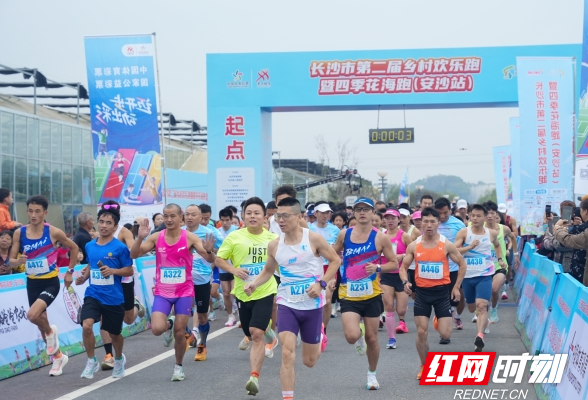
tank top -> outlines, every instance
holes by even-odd
[[[402,240],[402,237],[404,233],[401,229],[398,229],[398,231],[395,237],[390,237],[390,241],[391,241],[394,252],[394,253],[398,255],[407,253],[406,252],[406,246]],[[381,263],[384,264],[388,262],[388,261],[384,255],[382,255],[381,258]],[[398,274],[399,273],[398,269],[397,271],[389,272]]]
[[[407,234],[411,235],[413,230],[414,230],[415,226],[413,225],[412,224],[410,228],[407,233]]]
[[[26,234],[27,230],[27,226],[20,227],[20,254],[26,253],[27,258],[26,267],[26,274],[28,278],[35,279],[46,279],[58,276],[57,260],[59,255],[59,249],[54,247],[50,235],[50,225],[45,222],[42,237],[38,239],[29,239]]]
[[[506,244],[504,234],[504,226],[501,224],[499,224],[499,228],[498,232],[499,232],[497,239],[500,244],[500,247],[502,251],[502,256],[503,260],[506,260],[507,251],[506,248]],[[495,251],[494,245],[492,245],[492,249],[491,253],[495,268],[497,271],[502,269],[502,268],[498,262],[498,260]]]
[[[190,250],[187,239],[187,234],[185,230],[181,230],[181,234],[179,239],[176,243],[171,245],[166,242],[165,237],[167,229],[161,231],[157,240],[156,253],[156,276],[155,295],[167,298],[194,297],[194,289],[192,279],[189,279],[192,275],[193,256]]]
[[[416,267],[415,270],[415,279],[417,287],[422,288],[431,288],[450,284],[450,276],[449,265],[445,251],[445,246],[446,238],[441,234],[437,247],[431,248],[425,248],[422,243],[422,236],[416,239],[415,258]]]
[[[361,271],[367,263],[377,263],[380,259],[380,255],[377,250],[375,241],[378,231],[373,229],[365,243],[353,243],[350,238],[353,229],[348,229],[345,235],[344,246],[343,263],[340,269],[341,279],[341,283],[339,289],[339,298],[352,301],[368,300],[381,294],[379,278],[377,272],[369,276],[364,276],[359,279],[352,279],[357,276],[361,275]]]
[[[467,268],[465,278],[471,278],[481,276],[493,275],[495,271],[494,264],[492,258],[492,246],[489,229],[484,227],[484,234],[480,235],[476,235],[472,231],[471,225],[467,229],[466,239],[464,243],[464,247],[469,246],[474,240],[479,240],[480,244],[463,255],[463,257],[466,262]]]
[[[316,298],[311,298],[307,295],[306,290],[317,281],[322,279],[323,275],[323,262],[321,257],[316,257],[311,247],[309,239],[309,230],[303,227],[303,236],[301,242],[295,245],[288,245],[284,243],[285,233],[281,233],[275,258],[279,266],[281,279],[277,294],[276,300],[277,304],[284,305],[297,310],[311,310],[321,308],[326,304],[325,291],[321,290],[320,296]]]

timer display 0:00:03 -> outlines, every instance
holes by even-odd
[[[407,129],[405,130],[373,130],[370,132],[371,138],[370,143],[403,142],[414,142],[413,129]]]

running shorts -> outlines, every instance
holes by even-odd
[[[211,284],[207,282],[206,284],[194,285],[195,298],[196,312],[200,314],[207,314],[209,310],[210,299],[211,291]]]
[[[383,311],[383,304],[381,294],[366,300],[354,301],[350,301],[346,299],[340,299],[341,309],[341,313],[349,312],[353,312],[360,315],[361,317],[370,318],[379,318]]]
[[[394,288],[396,292],[404,292],[404,285],[402,285],[402,281],[398,273],[381,273],[380,276],[380,284],[383,285],[389,286]]]
[[[191,316],[192,312],[192,307],[194,299],[190,297],[168,298],[157,295],[154,298],[153,306],[152,307],[152,312],[160,312],[167,316],[169,315],[173,306],[176,315],[186,315]]]
[[[134,306],[134,281],[132,282],[126,283],[122,283],[123,294],[124,298],[124,310],[127,311],[132,310]]]
[[[82,325],[85,320],[91,319],[95,322],[99,322],[102,318],[101,329],[104,330],[113,335],[119,335],[122,330],[125,311],[123,304],[119,305],[104,305],[96,299],[92,297],[85,297],[82,307],[81,316]]]
[[[237,299],[238,310],[243,332],[247,337],[251,337],[250,331],[250,327],[252,327],[265,331],[270,321],[274,302],[274,295],[272,294],[268,296],[257,300],[253,300],[245,302]]]
[[[492,276],[479,276],[477,277],[467,278],[463,280],[462,286],[465,298],[467,304],[474,304],[477,299],[483,299],[489,301],[491,300],[492,290]]]
[[[451,307],[448,294],[448,291],[451,285],[450,284],[429,288],[421,288],[416,291],[414,301],[414,317],[423,316],[430,318],[433,307],[434,309],[436,318],[451,317]]]
[[[27,279],[27,294],[30,307],[35,301],[39,299],[44,301],[47,305],[48,308],[59,294],[60,288],[60,282],[58,277],[52,277],[54,278],[42,279]]]
[[[279,322],[278,328],[278,332],[291,332],[295,335],[300,334],[302,343],[315,344],[319,343],[321,339],[323,308],[308,310],[299,310],[291,308],[282,304],[278,304],[278,316],[277,318]]]

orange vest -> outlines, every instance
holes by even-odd
[[[445,250],[445,244],[446,238],[442,235],[440,235],[438,246],[433,248],[425,248],[422,243],[422,236],[416,239],[415,258],[416,267],[415,270],[415,278],[417,287],[427,288],[450,284],[451,283],[448,259]]]

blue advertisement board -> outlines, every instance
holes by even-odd
[[[93,134],[97,203],[113,200],[132,205],[142,205],[157,204],[161,202],[161,165],[158,126],[157,91],[154,35],[85,37],[86,64],[91,108],[91,126]]]
[[[521,152],[520,191],[522,198],[519,221],[522,235],[540,235],[544,234],[543,221],[545,206],[550,204],[553,209],[558,209],[561,202],[573,197],[573,174],[574,162],[573,151],[575,108],[575,57],[517,57],[520,135],[524,148]]]

